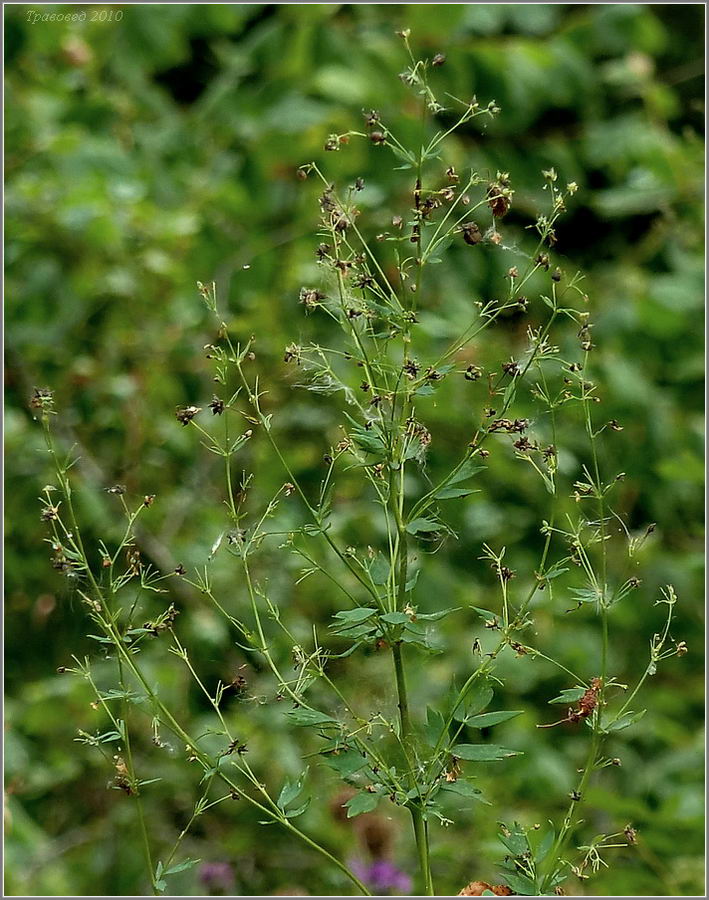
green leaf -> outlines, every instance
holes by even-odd
[[[373,811],[379,804],[381,797],[378,793],[366,792],[359,792],[344,804],[347,809],[347,818],[352,818],[364,813]]]
[[[410,592],[415,587],[419,577],[420,573],[420,569],[416,569],[413,573],[409,579],[406,584],[406,592]]]
[[[442,790],[461,796],[483,802],[482,791],[474,786],[469,782],[462,779],[457,780],[443,785]]]
[[[364,768],[367,764],[366,758],[359,752],[355,750],[346,750],[337,752],[329,753],[324,756],[325,763],[342,777],[346,778],[354,774]]]
[[[449,608],[437,612],[424,614],[416,612],[416,619],[423,621],[438,621],[451,613],[457,611],[462,608],[458,607],[459,608]]]
[[[327,725],[338,725],[337,721],[331,717],[319,711],[310,709],[294,709],[288,711],[287,715],[295,725],[302,726]]]
[[[445,487],[434,494],[434,497],[438,499],[452,499],[466,496],[480,492],[477,490],[461,488]]]
[[[395,612],[387,613],[380,616],[381,620],[390,625],[403,625],[411,623],[409,617],[406,613],[397,611]]]
[[[466,719],[466,723],[469,727],[478,728],[483,728],[492,726],[507,721],[520,715],[525,711],[521,710],[509,710],[507,711],[500,711],[484,713],[480,715],[476,715]]]
[[[277,804],[283,811],[291,803],[299,797],[302,792],[308,769],[306,769],[295,782],[291,782],[287,778],[277,800]]]
[[[479,614],[486,621],[493,621],[498,618],[497,614],[485,609],[472,606],[471,608]]]
[[[545,859],[552,847],[555,837],[555,831],[552,827],[543,837],[535,853],[535,860],[537,864],[541,863]]]
[[[448,480],[447,484],[452,485],[457,484],[471,477],[480,472],[485,470],[486,467],[478,464],[476,460],[472,459],[467,459],[456,474]]]
[[[377,614],[377,609],[358,607],[353,609],[339,612],[335,614],[334,618],[338,620],[336,623],[330,625],[329,627],[333,628],[359,624]]]
[[[549,704],[572,704],[581,699],[587,689],[580,687],[576,688],[563,690],[559,696],[549,701]]]
[[[520,754],[520,751],[509,750],[496,745],[486,744],[461,744],[454,747],[451,751],[453,755],[460,759],[471,761],[496,761],[515,756]]]
[[[467,718],[475,715],[487,707],[493,698],[493,691],[487,682],[483,680],[472,687],[464,700],[457,708],[454,713],[454,719],[459,722],[464,722]]]
[[[382,585],[386,584],[389,578],[390,570],[390,563],[383,554],[379,553],[375,558],[369,568],[370,576],[375,585]]]
[[[611,723],[606,730],[608,732],[617,732],[625,729],[641,720],[648,710],[644,709],[637,712],[629,711],[622,716],[617,720]]]
[[[311,798],[309,796],[303,804],[296,808],[285,810],[285,815],[287,819],[295,818],[303,814],[308,808],[311,802]]]
[[[507,885],[517,894],[523,896],[535,896],[537,892],[535,883],[529,878],[518,873],[508,872],[504,875]]]
[[[501,842],[510,852],[514,857],[521,857],[530,849],[527,837],[525,833],[516,822],[509,834],[499,833],[498,837]]]
[[[425,738],[431,747],[435,746],[445,726],[445,718],[441,713],[431,707],[427,707],[427,720],[424,729]]]
[[[163,874],[168,875],[176,874],[180,872],[188,870],[198,864],[202,860],[198,859],[188,859],[165,870]]]
[[[441,524],[432,519],[424,518],[416,518],[406,526],[406,531],[411,534],[414,535],[418,533],[430,533],[438,531],[441,529]]]

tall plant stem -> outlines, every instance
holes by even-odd
[[[430,896],[434,894],[431,874],[428,841],[428,835],[422,809],[416,804],[409,807],[411,814],[419,861],[420,871],[426,895]],[[405,744],[414,736],[410,718],[405,673],[401,645],[397,643],[393,648],[393,655],[397,689],[402,742]]]

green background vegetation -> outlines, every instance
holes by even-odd
[[[328,325],[303,315],[297,290],[313,280],[317,185],[295,179],[295,167],[314,158],[343,184],[363,175],[362,219],[374,235],[406,208],[407,173],[391,175],[389,154],[359,141],[333,155],[321,150],[327,134],[361,128],[361,108],[378,108],[397,132],[412,138],[414,103],[397,76],[406,62],[394,29],[410,26],[419,52],[449,57],[435,77],[440,93],[498,101],[503,113],[483,130],[473,126],[453,139],[447,152],[458,170],[509,171],[517,192],[508,227],[521,233],[542,207],[541,170],[552,166],[580,189],[558,229],[561,267],[585,271],[598,348],[593,358],[606,418],[617,418],[625,428],[604,440],[605,473],[627,472],[616,501],[632,530],[659,523],[642,557],[642,586],[613,612],[611,669],[621,681],[636,676],[660,617],[653,604],[662,583],[673,582],[681,599],[674,636],[689,642],[689,656],[668,660],[642,696],[650,712],[617,745],[624,766],[603,774],[589,793],[589,835],[634,823],[641,840],[580,891],[611,895],[691,894],[703,892],[702,688],[703,396],[702,48],[703,12],[701,5],[424,5],[31,7],[41,11],[124,10],[121,22],[27,23],[27,7],[6,7],[6,676],[7,894],[132,894],[147,890],[133,807],[122,793],[106,789],[112,769],[96,751],[73,742],[79,727],[91,732],[102,724],[83,683],[55,669],[95,650],[81,604],[50,564],[36,496],[51,477],[27,400],[34,385],[56,390],[61,440],[78,445],[79,509],[91,540],[117,532],[118,504],[101,489],[121,481],[133,498],[154,492],[159,498],[144,520],[141,552],[163,568],[201,563],[223,523],[218,464],[174,418],[176,405],[209,401],[212,387],[201,347],[215,335],[194,283],[216,279],[235,336],[257,335],[257,367],[297,474],[314,491],[340,419],[333,399],[295,391],[282,360],[284,345],[301,337],[329,341]],[[551,714],[546,701],[566,685],[551,668],[523,659],[506,661],[499,705],[527,710],[499,736],[527,754],[508,763],[483,765],[479,783],[493,803],[455,814],[456,826],[435,831],[433,865],[440,891],[456,893],[471,878],[494,879],[496,821],[543,822],[563,810],[585,739],[574,730],[536,730]],[[492,455],[482,490],[450,511],[459,539],[431,558],[419,588],[422,607],[437,597],[445,607],[495,603],[492,574],[479,559],[481,542],[508,547],[506,560],[527,582],[537,561],[545,494],[502,441]],[[250,809],[235,803],[204,818],[185,844],[186,855],[233,864],[236,894],[293,890],[332,894],[347,888],[337,873],[274,827],[261,831]],[[193,591],[176,586],[180,633],[210,683],[246,672],[251,696],[269,696],[274,684]],[[421,328],[431,337],[466,319],[474,299],[492,297],[510,260],[455,247],[432,283]],[[137,767],[144,777],[163,777],[144,794],[156,853],[173,841],[195,799],[197,774],[151,744],[147,726],[138,738]],[[235,700],[229,710],[249,741],[251,764],[272,787],[300,771],[301,742],[311,738],[286,728],[280,706]],[[298,563],[268,551],[261,571],[300,636],[315,622],[323,633],[341,600],[315,577],[292,589]],[[588,677],[598,651],[597,624],[590,611],[568,614],[562,589],[536,618],[540,638]],[[410,667],[417,714],[465,668],[480,621],[468,610],[440,635],[447,652]],[[432,466],[450,467],[474,428],[465,384],[447,386],[422,414],[433,435]],[[313,805],[303,820],[305,827],[347,856],[353,836],[329,811],[338,789],[332,772],[311,766]],[[165,697],[198,727],[210,715],[173,657],[151,651],[149,666]],[[353,675],[360,701],[392,710],[390,659],[375,654],[339,665],[339,678]],[[353,483],[345,481],[337,503],[338,522],[349,540],[365,547],[381,537]],[[264,442],[255,440],[242,461],[256,476],[252,500],[259,505],[283,480]],[[410,871],[415,865],[405,818],[394,815],[397,864]],[[494,338],[507,354],[524,340],[524,320],[506,323]],[[222,589],[236,609],[245,600],[225,557],[219,569]],[[173,878],[172,892],[200,893],[196,869]],[[565,436],[572,477],[585,451],[571,428]]]

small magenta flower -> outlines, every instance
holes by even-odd
[[[221,861],[215,861],[213,862],[206,862],[200,867],[199,874],[199,878],[207,893],[211,895],[224,895],[229,894],[233,891],[234,885],[234,871],[232,867],[229,863]]]
[[[380,859],[368,864],[354,860],[349,866],[359,879],[377,895],[408,894],[413,886],[411,877],[389,860]]]

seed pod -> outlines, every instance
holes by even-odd
[[[474,246],[482,241],[483,237],[479,227],[476,222],[470,222],[462,225],[461,230],[464,239],[467,244]]]

